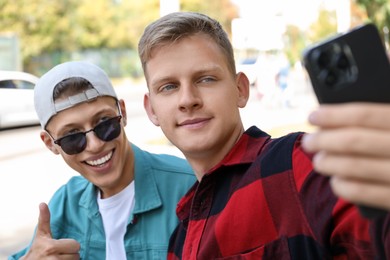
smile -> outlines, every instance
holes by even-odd
[[[112,158],[113,152],[112,150],[110,153],[103,157],[96,160],[92,160],[86,161],[87,164],[93,166],[98,166],[103,164],[107,162]]]
[[[200,127],[207,123],[209,120],[210,119],[203,118],[199,119],[187,120],[179,124],[179,126],[190,128],[195,128]]]

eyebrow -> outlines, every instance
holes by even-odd
[[[203,66],[202,67],[202,68],[193,72],[194,75],[198,75],[218,72],[222,72],[223,70],[224,69],[220,66],[215,64],[207,64]],[[174,76],[163,76],[165,77],[151,79],[150,84],[151,87],[160,85],[164,82],[171,82],[176,81],[176,77]]]

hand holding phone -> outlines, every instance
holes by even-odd
[[[339,34],[331,38],[309,47],[304,51],[303,58],[303,64],[307,71],[309,76],[315,93],[320,104],[329,104],[351,102],[369,102],[390,103],[390,63],[377,29],[373,24],[367,24],[351,30],[343,34]],[[362,215],[368,218],[373,218],[381,216],[388,213],[387,211],[363,206],[359,206]]]

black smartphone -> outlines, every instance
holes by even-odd
[[[326,40],[311,46],[304,50],[303,55],[303,64],[307,71],[315,93],[320,103],[335,103],[356,101],[383,102],[385,103],[390,102],[390,63],[378,31],[375,25],[371,24],[366,24],[355,28],[345,33],[337,35]]]
[[[308,47],[304,50],[302,63],[308,73],[315,94],[320,104],[324,103],[328,104],[346,102],[371,102],[390,103],[390,66],[389,59],[379,33],[375,25],[368,23],[352,29],[344,33],[338,34],[323,41]],[[387,214],[388,211],[361,206],[359,208],[362,215],[368,218],[373,218]]]

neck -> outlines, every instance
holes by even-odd
[[[187,152],[188,153],[183,153],[195,173],[197,179],[200,182],[204,175],[221,162],[232,149],[239,140],[244,132],[244,128],[242,127],[238,130],[236,135],[232,134],[236,137],[228,140],[221,146],[217,146],[216,148],[210,148],[209,150],[205,151],[191,153]]]
[[[134,152],[129,144],[125,147],[123,152],[119,150],[115,151],[124,155],[118,155],[125,159],[125,162],[123,166],[116,170],[122,171],[119,173],[113,173],[113,178],[111,182],[105,186],[99,187],[101,194],[102,199],[110,197],[120,192],[128,186],[134,179],[134,162],[135,158],[134,156]],[[121,158],[120,163],[124,162]]]

